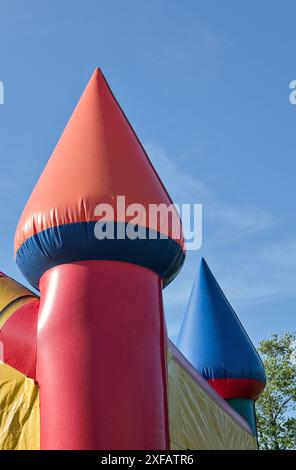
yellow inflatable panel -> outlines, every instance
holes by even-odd
[[[27,303],[37,298],[38,297],[32,296],[28,296],[26,297],[22,297],[12,302],[0,312],[0,330],[2,327],[12,314],[20,307],[26,303]]]
[[[28,378],[24,375],[6,364],[0,362],[0,450],[36,450],[40,449],[40,429],[39,406],[39,394],[38,387],[33,380]]]
[[[20,284],[16,281],[4,275],[0,275],[0,312],[12,302],[20,298],[20,297],[31,296],[35,297],[34,293]]]
[[[218,395],[215,402],[215,398],[216,393],[213,389],[210,394],[207,391],[207,382],[203,388],[202,377],[200,385],[188,371],[173,355],[171,350],[168,351],[169,399],[169,417],[171,449],[178,450],[186,449],[199,450],[232,450],[257,449],[257,444],[256,439],[244,424],[240,425],[239,422],[240,417],[234,413],[233,417],[227,411],[227,403],[224,410],[220,405],[218,400],[222,400]],[[223,399],[222,405],[225,403]]]

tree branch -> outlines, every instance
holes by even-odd
[[[292,395],[289,397],[282,403],[277,412],[274,416],[274,420],[276,420],[276,419],[284,407],[290,400],[294,398],[294,395]]]

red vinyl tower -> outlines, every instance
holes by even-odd
[[[171,206],[172,202],[138,139],[117,102],[100,70],[96,69],[35,188],[19,221],[15,239],[15,252],[18,265],[31,284],[40,289],[41,299],[38,315],[36,356],[36,379],[40,388],[41,449],[169,449],[169,438],[167,396],[166,344],[167,339],[162,300],[162,288],[173,279],[181,268],[185,256],[180,221],[175,211],[168,225],[161,220],[152,222],[141,215],[132,228],[143,235],[132,239],[116,236],[134,223],[131,218],[119,212],[116,203],[118,196],[124,196],[126,205],[141,204],[148,214],[150,204]],[[114,238],[99,239],[94,235],[97,222],[96,208],[99,204],[108,204],[112,209],[106,216],[101,228],[113,226],[115,230]]]

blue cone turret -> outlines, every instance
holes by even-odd
[[[204,259],[202,259],[199,272],[194,283],[177,343],[178,348],[197,370],[213,387],[223,398],[236,401],[241,399],[254,402],[265,387],[265,373],[263,364],[256,350],[233,309],[229,303]],[[244,415],[242,408],[240,402],[239,407]]]

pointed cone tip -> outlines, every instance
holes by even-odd
[[[204,257],[202,257],[200,262],[200,266],[203,267],[204,266],[208,267],[208,265]]]
[[[96,67],[92,75],[92,77],[103,77],[104,79],[104,75],[101,68],[100,67]]]

